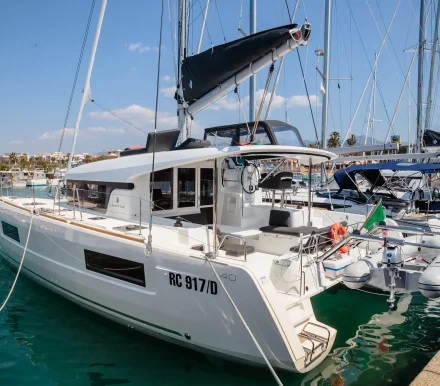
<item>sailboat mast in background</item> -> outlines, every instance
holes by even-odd
[[[255,121],[255,92],[256,80],[255,75],[252,75],[249,80],[249,121]],[[250,0],[250,35],[256,34],[256,0]]]
[[[419,43],[418,44],[418,82],[417,105],[417,125],[416,123],[417,137],[415,147],[416,153],[421,153],[422,135],[422,120],[423,86],[423,70],[424,54],[425,32],[425,0],[420,0],[421,3],[420,8]]]

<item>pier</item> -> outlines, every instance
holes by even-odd
[[[411,386],[436,386],[440,385],[440,350],[431,360],[423,370],[419,374],[411,384]]]

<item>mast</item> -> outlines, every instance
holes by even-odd
[[[425,32],[425,0],[420,0],[420,16],[418,52],[418,82],[417,105],[417,124],[416,129],[417,131],[416,148],[415,152],[420,153],[421,151],[422,137],[422,118],[423,80],[423,64],[424,54]]]
[[[437,12],[435,28],[433,41],[432,46],[430,72],[429,84],[428,85],[427,104],[425,122],[425,130],[430,129],[431,123],[432,96],[433,87],[434,79],[434,72],[436,64],[438,45],[439,26],[440,20],[440,3],[437,6]]]
[[[327,146],[326,139],[327,135],[328,115],[329,82],[330,62],[330,46],[331,24],[331,0],[326,0],[325,7],[325,22],[324,45],[324,56],[323,79],[323,86],[325,91],[323,95],[322,118],[321,148],[326,150]],[[321,167],[321,183],[325,182],[325,167],[323,164]]]
[[[209,4],[211,0],[207,0],[206,3],[203,17],[200,34],[196,53],[199,54],[201,49],[201,46],[203,38],[206,21],[208,12]]]
[[[71,167],[71,166],[76,145],[76,142],[80,123],[82,118],[83,110],[85,104],[88,98],[90,98],[90,80],[94,63],[95,56],[99,40],[101,29],[106,7],[107,0],[102,0],[102,3],[98,20],[94,39],[88,68],[84,85],[83,92],[78,113],[74,133],[72,147],[69,157],[67,168],[68,171]]]
[[[179,0],[178,19],[178,42],[179,46],[178,51],[178,77],[177,82],[178,86],[177,91],[177,96],[178,128],[181,134],[181,142],[185,141],[189,135],[185,128],[186,119],[183,93],[182,74],[182,67],[183,61],[186,55],[186,0]]]
[[[249,80],[249,121],[255,121],[255,94],[256,80],[254,75],[252,75]],[[256,33],[256,0],[250,0],[250,33],[251,35]]]
[[[373,76],[373,82],[372,111],[371,130],[371,144],[373,145],[375,141],[374,132],[375,116],[376,96],[376,86],[377,66],[377,53],[375,53],[375,64]]]

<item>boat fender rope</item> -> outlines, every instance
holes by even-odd
[[[20,263],[14,281],[8,294],[2,305],[0,307],[0,312],[2,311],[8,302],[10,297],[11,296],[13,292],[19,276],[23,264],[29,241],[32,227],[32,224],[34,216],[32,215],[30,220],[29,229],[25,245]]]

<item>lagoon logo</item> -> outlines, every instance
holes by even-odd
[[[118,208],[125,209],[125,206],[123,205],[119,205],[119,197],[116,197],[116,202],[117,203],[108,205],[113,208]]]

